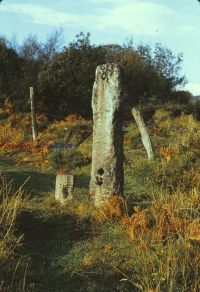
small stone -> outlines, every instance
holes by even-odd
[[[72,194],[74,186],[74,175],[61,174],[57,174],[56,179],[56,180],[55,199],[61,203],[63,203],[68,200],[70,200],[73,198]]]

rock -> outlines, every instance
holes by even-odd
[[[107,198],[113,195],[122,195],[123,193],[124,178],[123,165],[123,134],[122,130],[123,122],[124,86],[122,69],[117,64],[109,63],[97,67],[95,80],[93,88],[92,100],[93,118],[93,140],[92,161],[92,165],[90,187],[90,193],[94,198],[94,203],[98,206]]]
[[[56,179],[56,180],[55,199],[61,203],[63,203],[67,200],[69,200],[73,198],[72,194],[74,186],[74,175],[61,174],[57,174]]]

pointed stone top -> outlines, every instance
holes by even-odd
[[[97,80],[100,79],[108,81],[111,76],[115,73],[116,74],[120,74],[121,70],[121,68],[118,64],[112,63],[107,63],[105,64],[99,65],[96,70],[96,78]]]

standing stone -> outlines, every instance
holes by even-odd
[[[94,198],[94,203],[98,206],[107,198],[113,195],[122,195],[123,193],[124,182],[123,161],[123,134],[122,130],[123,122],[123,78],[121,69],[117,64],[108,63],[97,67],[96,72],[96,76],[93,88],[92,100],[93,118],[93,140],[92,161],[92,165],[90,187],[90,193]]]
[[[132,114],[140,131],[142,139],[142,142],[146,150],[148,157],[149,160],[154,159],[154,156],[151,142],[146,125],[145,124],[142,116],[140,112],[140,111],[135,108],[132,108]]]
[[[72,194],[74,186],[74,177],[73,175],[61,174],[57,174],[56,179],[55,197],[55,199],[61,203],[63,203],[67,200],[73,199]]]

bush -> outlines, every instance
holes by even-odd
[[[63,150],[59,149],[55,149],[49,153],[49,162],[51,169],[52,169],[57,172],[61,173],[70,172],[78,167],[81,167],[88,164],[89,162],[87,158],[84,158],[83,154],[79,151],[74,150],[76,149],[72,149],[66,150],[68,149]]]
[[[150,121],[148,120],[152,119],[153,116],[156,110],[156,106],[151,104],[146,104],[144,105],[140,108],[140,109],[142,116],[145,122],[146,121]]]
[[[194,102],[188,105],[187,110],[186,108],[186,112],[189,114],[192,114],[195,118],[196,120],[200,121],[200,101],[195,101],[197,102]]]
[[[187,107],[184,105],[174,105],[170,110],[170,116],[171,118],[175,118],[181,116],[181,114],[185,112]]]
[[[181,116],[181,114],[189,115],[193,115],[193,116],[196,120],[200,121],[200,101],[196,101],[192,102],[183,104],[174,104],[166,107],[169,112],[171,117],[174,118]]]
[[[186,105],[190,103],[192,98],[192,94],[188,91],[184,91],[176,90],[178,91],[174,91],[172,94],[172,97],[175,102],[181,105],[181,104],[185,104]]]

